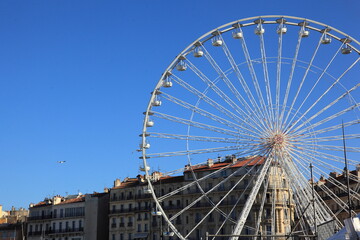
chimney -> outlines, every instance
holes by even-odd
[[[154,171],[152,174],[152,180],[154,181],[158,181],[162,175],[163,174],[157,171]]]
[[[104,193],[108,193],[109,191],[109,190],[106,186],[104,189]]]
[[[53,199],[53,205],[55,205],[59,203],[60,203],[62,198],[61,197],[57,195],[58,196],[54,196]]]
[[[212,167],[214,164],[214,163],[213,159],[208,158],[210,159],[207,160],[207,165],[208,167]]]
[[[237,159],[235,155],[233,155],[231,156],[232,164],[235,164],[237,161]]]
[[[137,175],[138,182],[140,183],[144,182],[144,180],[143,176],[139,174],[140,175]]]
[[[339,175],[339,173],[335,172],[330,172],[329,176],[330,174],[330,177],[335,178],[337,178]]]
[[[114,182],[114,187],[118,187],[121,186],[121,180],[117,178]]]

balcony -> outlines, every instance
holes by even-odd
[[[40,231],[35,231],[34,232],[30,232],[29,231],[28,236],[39,236],[44,232]]]
[[[41,220],[51,219],[52,218],[52,214],[48,215],[38,216],[34,216],[28,217],[28,221],[32,221]]]
[[[120,228],[125,227],[125,223],[121,222],[119,226]]]
[[[49,235],[53,234],[66,233],[70,233],[83,232],[84,230],[84,228],[82,227],[78,228],[74,228],[60,229],[58,229],[45,231],[45,234],[49,234]]]
[[[112,223],[111,226],[111,228],[116,228],[116,223]]]
[[[134,226],[133,225],[133,223],[132,222],[128,222],[127,226],[130,227]]]

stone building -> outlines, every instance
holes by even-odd
[[[348,209],[344,209],[337,199],[341,199],[342,202],[348,204],[348,197],[346,188],[347,180],[345,172],[341,173],[331,172],[328,178],[322,177],[320,179],[317,183],[315,188],[317,192],[327,205],[343,224],[345,219],[349,218]],[[352,210],[356,213],[360,213],[360,200],[357,198],[355,198],[353,193],[356,192],[359,196],[360,192],[360,186],[359,182],[360,178],[360,165],[359,163],[354,171],[350,171],[349,185],[351,190],[354,191],[350,195]],[[339,183],[343,184],[342,188]]]
[[[17,209],[13,206],[10,211],[3,211],[2,205],[0,205],[0,224],[6,223],[13,224],[19,222],[25,222],[29,212],[27,209],[23,208],[21,208]]]
[[[34,204],[30,204],[27,232],[27,239],[32,240],[38,239],[47,240],[100,240],[108,238],[108,212],[109,196],[108,192],[101,193],[70,195],[66,197],[56,196],[50,199],[45,197],[44,201]]]
[[[173,223],[180,232],[190,234],[188,239],[205,239],[206,232],[214,234],[214,229],[218,229],[224,221],[224,216],[215,211],[206,217],[206,215],[213,207],[210,201],[219,202],[227,192],[231,192],[219,206],[220,211],[227,212],[236,204],[236,209],[230,217],[236,220],[248,197],[252,186],[251,178],[262,164],[263,160],[259,161],[258,157],[239,159],[230,156],[223,161],[214,161],[210,159],[205,164],[190,168],[186,168],[179,176],[167,176],[155,171],[151,176],[155,193],[159,196],[164,196],[178,189],[182,190],[165,198],[160,202],[169,219],[187,206],[191,206],[187,211],[173,219]],[[170,230],[157,210],[143,175],[139,175],[135,178],[125,178],[122,182],[118,179],[114,182],[114,186],[110,191],[109,240],[150,239],[155,240],[162,239]],[[289,232],[294,218],[294,206],[290,200],[292,195],[287,181],[279,168],[275,165],[270,168],[269,183],[265,194],[264,187],[260,190],[246,224],[249,228],[243,229],[243,234],[254,234],[253,230],[256,224],[257,215],[262,201],[264,202],[262,219],[260,225],[260,231],[264,233],[283,235]],[[209,195],[207,200],[196,201],[201,195],[202,190],[207,192],[220,182],[224,182]],[[199,179],[205,176],[212,176],[201,182],[200,187],[195,184],[185,188],[195,178]],[[234,224],[228,221],[219,234],[230,233]],[[190,233],[191,227],[200,221],[204,221],[196,230]],[[239,179],[246,175],[246,178],[241,180],[239,185],[230,191]],[[249,173],[249,169],[241,168],[245,166],[254,168],[254,173]],[[276,222],[271,221],[273,213],[276,215]],[[222,181],[233,174],[229,181]],[[276,194],[277,201],[271,201]],[[222,171],[215,172],[220,169],[226,169]]]
[[[24,240],[26,228],[26,226],[24,222],[19,222],[15,223],[8,223],[0,224],[0,240]]]

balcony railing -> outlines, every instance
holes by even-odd
[[[38,216],[34,216],[28,217],[29,222],[30,221],[35,220],[41,220],[50,219],[52,218],[52,214],[48,215]]]
[[[74,228],[58,229],[45,231],[46,234],[51,234],[66,233],[82,232],[84,231],[84,228],[82,227],[78,228]]]

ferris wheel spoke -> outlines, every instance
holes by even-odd
[[[317,54],[319,48],[321,44],[322,39],[325,33],[325,31],[321,36],[319,40],[316,48],[308,65],[300,83],[300,84],[294,97],[291,104],[290,109],[294,109],[293,108],[298,97],[309,72],[310,69]],[[298,108],[295,113],[289,122],[288,125],[292,122],[294,118],[297,114],[299,110]],[[286,123],[288,119],[290,111],[287,115],[287,116],[284,121],[284,123]],[[287,127],[284,128],[287,129]]]
[[[333,125],[333,126],[320,129],[313,131],[309,133],[301,133],[297,132],[293,134],[293,137],[298,137],[302,138],[306,137],[310,137],[313,135],[317,135],[326,133],[340,129],[344,126],[344,128],[356,125],[360,123],[360,120],[356,119],[348,122],[344,122],[344,124],[340,123],[341,124]]]
[[[338,171],[342,171],[342,169],[336,167],[335,165],[331,164],[332,163],[331,162],[344,164],[344,159],[341,157],[331,154],[326,154],[328,153],[318,151],[311,148],[307,148],[302,150],[293,149],[293,151],[297,151],[297,152],[306,154],[309,157],[318,157],[317,160],[319,163],[327,165],[329,170],[331,171],[335,170],[334,169]],[[354,165],[358,164],[358,161],[350,159],[347,159],[350,165]],[[327,162],[320,160],[322,159],[327,160],[327,161],[331,163],[326,163]]]
[[[198,98],[203,100],[215,109],[224,114],[235,121],[239,123],[240,123],[244,122],[244,118],[241,118],[235,114],[234,113],[207,96],[207,95],[201,92],[195,88],[184,81],[180,78],[174,75],[173,74],[174,80],[174,81],[184,88],[198,97]]]
[[[280,96],[281,90],[280,92],[281,86],[281,77],[282,57],[283,37],[283,31],[280,29],[278,41],[278,54],[277,58],[276,77],[276,113],[275,117],[276,121],[276,130],[279,131],[280,125],[281,124],[280,119]],[[278,28],[282,28],[283,26],[283,19],[282,19]]]
[[[266,93],[268,105],[270,109],[269,112],[270,112],[271,122],[272,122],[271,127],[274,125],[275,121],[275,119],[273,111],[273,107],[271,91],[270,84],[268,69],[267,62],[266,52],[265,47],[264,34],[259,34],[260,42],[260,46],[262,62],[263,72],[265,84]],[[263,28],[261,22],[260,22],[258,26],[258,28]]]
[[[249,139],[247,138],[227,138],[219,137],[199,136],[186,135],[176,134],[159,133],[155,132],[148,132],[149,135],[150,133],[150,137],[156,138],[175,139],[189,141],[193,141],[212,142],[233,143],[238,143],[242,141],[249,141]]]
[[[244,35],[241,39],[241,41],[242,47],[247,64],[248,68],[250,72],[254,87],[257,94],[258,100],[259,98],[260,105],[264,112],[267,116],[266,119],[270,119],[270,113],[266,105],[259,83],[250,55],[249,50],[246,43],[245,38],[245,36]],[[270,127],[269,122],[267,125],[268,129]]]
[[[273,152],[269,151],[262,167],[259,173],[258,178],[254,186],[253,186],[247,201],[246,202],[242,210],[234,229],[233,228],[232,235],[239,235],[241,232],[244,226],[249,213],[253,204],[255,200],[261,185],[269,169],[270,165],[272,161],[272,157]],[[238,237],[232,237],[229,239],[235,240],[239,239],[238,238]]]
[[[233,164],[229,164],[223,167],[222,167],[215,171],[213,171],[209,174],[200,178],[195,181],[189,183],[175,190],[164,195],[159,197],[158,200],[159,201],[161,202],[170,197],[191,187],[197,184],[198,183],[206,180],[217,175],[218,174],[233,166]],[[197,170],[195,169],[201,166],[200,164],[198,165],[193,165],[189,166],[185,169],[184,170],[188,171],[192,171],[193,169]]]
[[[317,143],[326,142],[338,141],[342,141],[344,137],[345,140],[358,139],[360,138],[360,134],[348,134],[345,136],[339,135],[329,136],[321,137],[317,137],[312,139],[308,139],[306,138],[301,140],[301,142],[308,143],[316,141]]]
[[[240,201],[244,196],[248,189],[252,187],[251,184],[253,182],[257,179],[255,179],[257,175],[256,173],[259,171],[253,174],[250,180],[241,193],[241,194],[236,200],[233,204],[232,208],[231,209],[220,226],[215,234],[216,235],[218,235],[221,230],[226,223],[230,218],[230,217],[235,210],[236,212],[236,207],[237,207]],[[249,171],[249,172],[253,171],[255,164]],[[241,179],[237,182],[239,183],[243,180]],[[212,238],[215,239],[215,238],[216,237]]]
[[[187,61],[188,65],[191,70],[211,89],[220,97],[236,112],[242,117],[245,119],[249,119],[256,123],[257,122],[253,120],[252,116],[241,108],[223,91],[212,81],[203,73],[193,64],[188,60]]]
[[[327,66],[323,69],[321,74],[320,75],[317,79],[315,83],[310,90],[304,99],[294,115],[294,116],[298,113],[314,90],[327,71],[328,68],[330,67],[334,60],[339,54],[344,45],[344,43],[340,45],[340,46],[335,52],[333,56],[329,62],[328,62]],[[291,120],[290,122],[292,122]]]
[[[311,163],[315,161],[319,162],[320,162],[319,166],[321,166],[321,167],[329,170],[332,171],[333,169],[327,167],[329,164],[323,162],[315,157],[308,154],[307,153],[308,157],[302,157],[296,154],[294,155],[297,155],[300,160],[301,158],[301,161],[297,162],[301,165],[304,166],[303,163],[306,162],[310,164]],[[330,176],[328,179],[329,182],[331,182],[341,189],[345,191],[346,191],[346,186],[339,181],[334,178]],[[317,174],[322,176],[327,174],[327,172],[326,172],[317,166],[315,164],[314,169],[314,170]],[[357,198],[360,197],[360,194],[352,190],[349,191],[353,192]],[[352,178],[353,181],[358,182],[360,182],[359,181],[356,176],[353,176],[357,179]],[[311,161],[307,159],[310,158],[314,160],[314,161]]]
[[[231,66],[237,77],[249,100],[252,105],[252,107],[257,111],[252,110],[251,106],[250,109],[253,114],[257,113],[256,115],[258,120],[262,119],[261,118],[258,114],[262,114],[261,115],[263,119],[265,117],[258,105],[243,76],[231,53],[231,52],[227,46],[227,45],[224,38],[220,35],[218,36],[220,36],[223,43],[222,48]],[[263,128],[267,126],[262,125]],[[261,120],[260,123],[264,123]]]
[[[219,207],[222,202],[232,193],[238,185],[247,175],[249,173],[256,167],[256,164],[254,164],[251,168],[248,173],[243,176],[236,182],[235,183],[224,196],[220,198],[220,199],[210,211],[197,223],[193,229],[189,231],[189,233],[184,237],[186,238],[207,218],[215,209]],[[226,220],[223,221],[223,224],[227,221],[229,216],[230,216],[232,211],[230,211],[231,212],[227,215]],[[225,178],[219,185],[219,186],[225,182]],[[238,202],[239,200],[241,198],[238,198]],[[226,178],[227,180],[230,176],[227,178]],[[235,208],[233,206],[233,208],[232,210]],[[259,158],[258,163],[260,160]],[[247,188],[249,185],[248,183]],[[233,205],[236,206],[237,204]],[[218,228],[221,229],[221,228],[222,227]],[[235,175],[234,173],[233,175]]]
[[[283,119],[285,112],[289,96],[293,78],[297,61],[300,48],[301,44],[302,37],[299,33],[298,38],[297,45],[295,50],[295,54],[292,62],[290,74],[287,83],[287,85],[283,102],[282,109],[280,116],[280,122],[283,123],[287,121],[283,121]],[[288,118],[289,112],[287,113],[286,119]],[[303,26],[302,29],[303,31]]]
[[[175,219],[183,213],[192,207],[206,196],[217,189],[220,186],[225,183],[230,179],[237,174],[243,169],[251,163],[255,166],[261,161],[261,157],[254,162],[249,161],[241,167],[236,170],[227,177],[222,180],[219,182],[213,187],[206,192],[205,192],[192,202],[184,208],[172,216],[173,217],[169,219],[171,220],[173,220]],[[240,178],[243,179],[247,176],[247,174],[249,173],[247,173]],[[221,203],[219,200],[219,204]],[[218,207],[218,206],[219,205],[215,206]]]
[[[300,117],[286,130],[289,131],[298,123],[298,122],[302,120],[305,116],[314,106],[318,104],[323,97],[328,94],[328,93],[335,85],[339,83],[339,82],[345,75],[347,73],[359,62],[360,58],[359,56],[351,65],[351,66],[346,69],[340,76],[340,77],[336,79],[328,89],[324,91],[324,92]],[[352,91],[356,89],[358,84],[352,88]],[[305,122],[309,122],[308,118],[307,120],[303,122],[302,126],[304,123]],[[342,95],[348,95],[348,93],[347,92]]]
[[[150,153],[146,155],[149,158],[171,157],[178,156],[188,155],[201,154],[212,153],[217,152],[230,151],[242,149],[247,148],[252,145],[250,144],[245,144],[243,145],[229,146],[213,148],[201,149],[192,150],[178,151],[170,152],[154,153]]]
[[[251,134],[239,131],[235,131],[218,127],[211,125],[207,124],[189,120],[166,114],[158,112],[153,112],[155,117],[171,121],[177,123],[206,130],[208,131],[215,132],[237,137],[240,132],[243,136],[247,136],[250,138],[256,138],[256,135],[251,135]]]
[[[298,134],[300,134],[308,130],[310,130],[310,128],[315,128],[327,122],[343,115],[351,111],[360,106],[360,103],[357,103],[339,112],[335,113],[334,114],[319,121],[311,125],[301,129],[302,130],[297,131]],[[297,130],[304,125],[302,124],[301,124],[296,130]],[[291,126],[289,130],[288,128],[288,132],[291,128]]]
[[[209,112],[198,107],[181,100],[168,94],[164,93],[163,94],[165,99],[166,99],[193,112],[200,114],[200,115],[217,122],[221,124],[236,130],[242,129],[243,130],[249,131],[255,134],[260,134],[251,130],[251,129],[255,129],[256,131],[256,127],[252,125],[251,126],[249,122],[243,121],[244,124],[249,124],[249,126],[244,127],[246,126],[239,125],[223,118]]]
[[[207,60],[217,73],[238,101],[244,106],[247,111],[248,116],[249,114],[255,116],[258,120],[262,118],[257,115],[261,113],[260,111],[255,111],[252,109],[256,106],[251,106],[246,102],[244,98],[233,84],[219,66],[214,59],[203,45],[202,46],[202,47],[205,53],[204,55]],[[222,47],[226,46],[225,42],[224,41]],[[258,124],[261,121],[253,121]],[[257,126],[261,127],[263,126],[259,125]]]
[[[322,199],[321,198],[316,192],[315,195],[315,203],[316,205],[315,210],[310,204],[309,206],[311,210],[309,211],[312,212],[316,211],[319,213],[315,216],[317,217],[317,222],[320,223],[327,221],[328,218],[332,216],[332,212],[331,211],[328,207],[324,207],[323,204],[321,204]],[[306,160],[300,156],[296,159],[296,160],[301,167],[305,169],[306,169],[307,166],[306,166],[303,161]],[[307,192],[305,195],[308,201],[309,204],[311,200],[311,198],[310,187],[307,188]],[[310,175],[306,172],[305,172],[308,177],[309,179],[310,177]],[[307,183],[303,183],[305,184],[308,186],[310,185]],[[303,199],[302,197],[302,199],[301,202]]]
[[[260,229],[260,225],[262,220],[262,216],[266,199],[266,196],[267,190],[269,186],[269,177],[267,177],[263,183],[264,187],[264,190],[262,194],[261,202],[258,213],[258,217],[256,222],[255,231],[254,235],[258,235],[259,229]]]
[[[294,127],[294,132],[295,131],[299,129],[307,123],[308,123],[312,120],[320,115],[327,110],[333,106],[341,100],[347,96],[352,92],[357,89],[360,85],[360,83],[358,84],[357,84],[346,92],[344,93],[326,106],[324,107],[319,111],[315,114],[309,118],[307,119],[295,128]],[[293,127],[300,121],[298,120],[290,127]],[[357,107],[357,104],[355,104],[355,107]],[[350,110],[354,109],[350,107]]]
[[[343,152],[344,150],[343,146],[325,145],[317,145],[316,149],[317,148],[319,150],[325,150],[338,151]],[[360,147],[346,147],[346,150],[349,152],[360,152]],[[298,143],[298,145],[303,146],[313,146],[313,144],[302,143]]]

